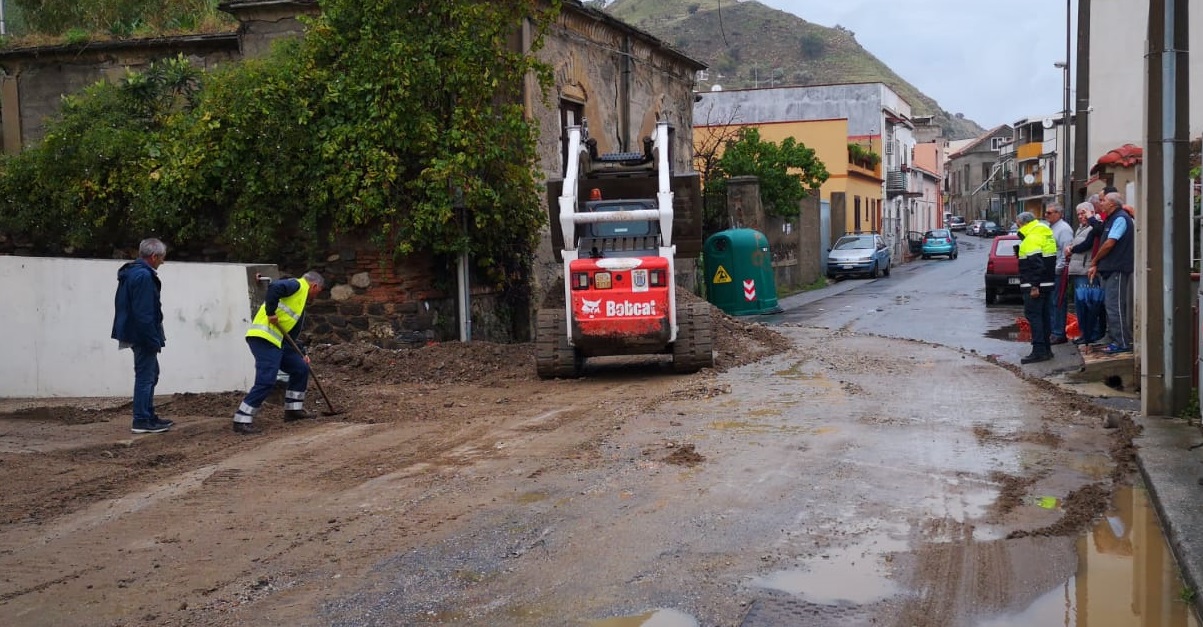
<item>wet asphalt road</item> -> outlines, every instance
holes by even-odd
[[[1030,344],[1017,340],[1017,321],[1023,317],[1022,300],[1017,297],[1001,297],[997,305],[985,305],[984,276],[990,240],[961,234],[958,259],[935,258],[894,265],[890,276],[879,279],[846,279],[825,288],[780,299],[784,313],[759,318],[765,324],[799,324],[931,342],[988,355],[997,355],[999,360],[1015,364],[1030,351]],[[1077,356],[1071,345],[1053,347],[1061,361]]]

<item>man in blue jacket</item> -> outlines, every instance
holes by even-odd
[[[156,416],[153,404],[154,390],[159,378],[158,354],[165,345],[161,299],[161,282],[156,271],[165,259],[166,247],[159,239],[149,238],[139,243],[139,259],[125,264],[118,271],[118,285],[115,298],[115,314],[111,338],[118,340],[120,348],[131,348],[134,356],[133,433],[160,433],[168,431],[174,423]]]

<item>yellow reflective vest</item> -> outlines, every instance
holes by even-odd
[[[1055,267],[1057,252],[1055,237],[1050,227],[1041,221],[1033,220],[1019,229],[1019,233],[1022,237],[1018,251],[1018,258],[1021,282],[1021,288],[1029,288],[1033,286],[1052,287],[1055,283]]]
[[[275,312],[279,323],[279,328],[273,326],[269,320],[266,310],[266,303],[260,306],[245,337],[256,337],[268,340],[277,347],[282,348],[283,338],[282,333],[288,333],[294,328],[303,313],[310,287],[309,283],[304,279],[297,279],[300,287],[295,293],[280,299]]]

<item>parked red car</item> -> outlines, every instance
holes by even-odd
[[[999,295],[1020,295],[1020,278],[1017,251],[1021,239],[1016,235],[1007,234],[994,237],[991,246],[985,272],[985,304],[995,304]]]

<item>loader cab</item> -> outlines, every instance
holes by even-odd
[[[660,226],[655,220],[637,220],[631,221],[597,222],[588,224],[584,235],[578,245],[582,258],[590,258],[652,256],[657,255],[660,242]],[[656,201],[652,199],[592,200],[585,204],[585,212],[617,212],[650,209],[656,209]]]

